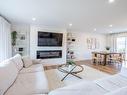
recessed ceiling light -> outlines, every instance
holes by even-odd
[[[109,3],[111,3],[115,2],[115,0],[109,0]]]
[[[109,27],[113,27],[113,25],[109,25]]]
[[[98,30],[96,29],[95,27],[94,31]]]
[[[35,19],[37,18],[32,18],[33,21],[37,20]]]
[[[70,23],[69,25],[71,28],[72,24],[72,23]]]

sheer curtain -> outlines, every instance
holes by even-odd
[[[116,52],[117,52],[117,38],[120,37],[127,37],[127,32],[121,32],[123,33],[118,33],[110,34],[108,37],[108,43],[111,48],[111,51]]]
[[[6,20],[1,17],[0,18],[0,62],[6,59],[11,57],[12,55],[11,42],[11,32],[10,25]]]

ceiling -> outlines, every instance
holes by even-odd
[[[113,3],[109,3],[108,0],[0,0],[0,14],[6,18],[13,24],[40,24],[48,26],[60,27],[64,28],[68,28],[74,31],[91,32],[107,33],[116,32],[123,32],[127,31],[127,0],[115,0],[115,2]],[[37,19],[34,22],[32,19],[33,17]],[[72,23],[72,25],[70,28],[69,24]],[[109,25],[111,25],[114,27],[109,27]],[[96,31],[93,30],[95,29]]]

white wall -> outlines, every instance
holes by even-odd
[[[106,35],[94,33],[79,32],[71,32],[76,39],[76,43],[75,41],[73,49],[74,50],[76,59],[75,58],[76,61],[81,60],[87,60],[91,59],[91,52],[94,51],[101,51],[105,50],[106,44]],[[87,38],[97,38],[97,39],[99,42],[99,49],[92,50],[88,49],[86,41]]]
[[[39,50],[62,50],[62,58],[49,59],[45,59],[41,60],[44,62],[42,63],[53,64],[62,64],[66,63],[66,30],[64,29],[59,29],[51,27],[39,26],[32,25],[30,31],[30,55],[32,58],[36,58],[36,51]],[[38,39],[36,38],[38,37],[37,32],[39,31],[52,32],[59,33],[63,33],[63,46],[61,47],[38,47],[37,44]]]

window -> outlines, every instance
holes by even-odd
[[[118,37],[117,40],[117,52],[121,52],[125,54],[125,59],[127,59],[127,37]]]
[[[118,37],[117,40],[117,52],[124,52],[125,54],[126,48],[126,37]]]

